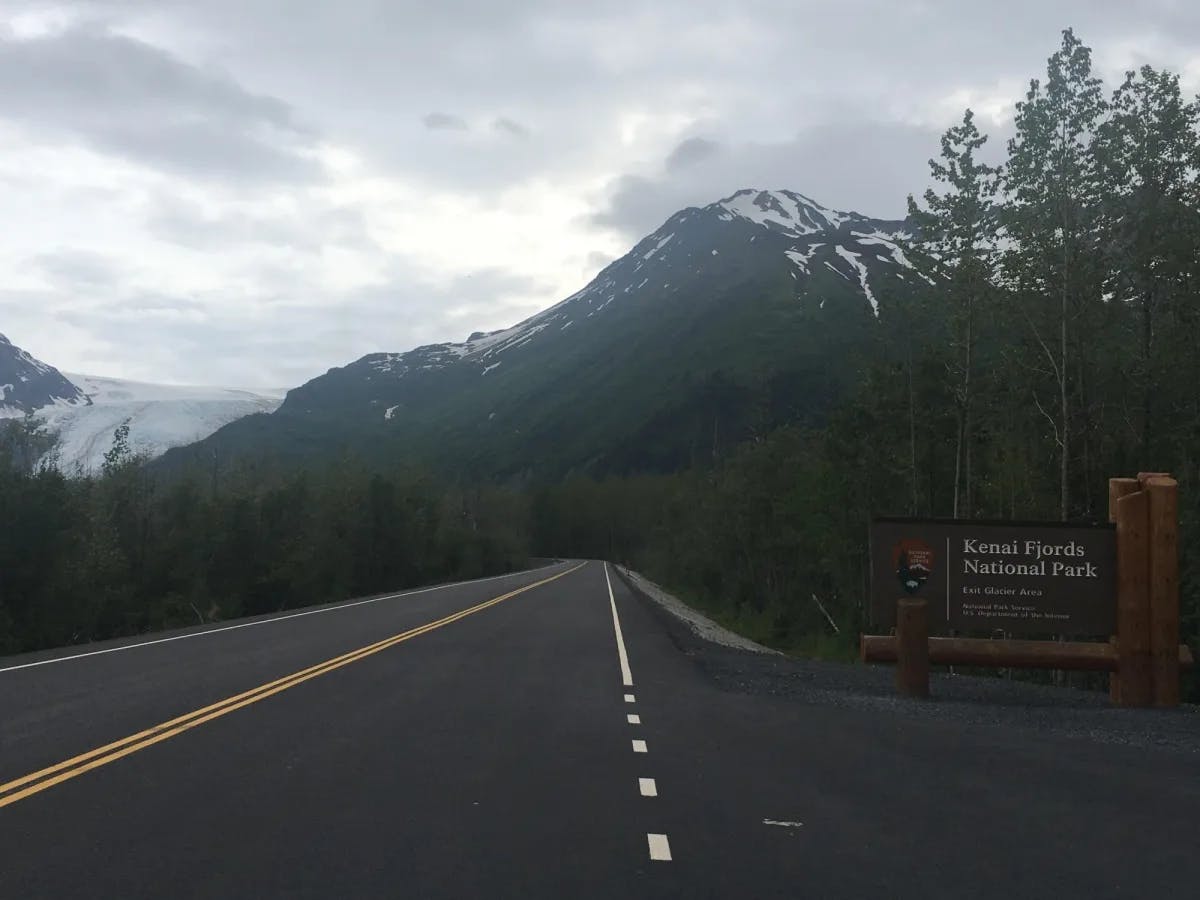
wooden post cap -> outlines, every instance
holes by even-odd
[[[1141,484],[1138,478],[1109,478],[1109,502],[1108,519],[1111,523],[1116,521],[1117,509],[1117,501],[1122,497],[1141,489]]]
[[[1170,473],[1162,472],[1139,472],[1137,478],[1140,485],[1144,486],[1149,480],[1157,478],[1170,478]]]

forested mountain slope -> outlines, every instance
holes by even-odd
[[[778,423],[819,421],[851,377],[857,355],[878,328],[879,297],[917,279],[901,245],[908,237],[904,223],[831,210],[793,191],[743,191],[704,207],[681,210],[573,296],[507,330],[404,352],[371,354],[291,391],[277,413],[237,421],[201,444],[171,454],[174,465],[191,458],[277,457],[307,460],[351,451],[369,459],[412,458],[480,477],[553,477],[568,472],[672,471],[696,463]]]

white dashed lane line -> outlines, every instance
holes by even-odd
[[[669,861],[672,859],[668,837],[663,834],[647,833],[650,859],[658,861]]]
[[[607,564],[605,562],[604,569],[607,589],[609,597],[623,686],[627,688],[632,687],[633,681],[627,653]],[[668,835],[656,833],[647,833],[649,856],[652,861],[672,861]],[[652,778],[638,778],[639,790],[642,797],[658,797],[656,781]],[[640,739],[632,739],[631,744],[634,753],[648,754],[647,741]],[[640,714],[626,714],[627,723],[631,725],[642,725]],[[636,702],[635,694],[625,693],[623,699],[626,704],[632,704]]]

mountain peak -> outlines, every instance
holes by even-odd
[[[22,415],[55,404],[77,405],[89,402],[83,392],[56,369],[42,362],[11,342],[8,338],[0,333],[0,418],[9,418]]]
[[[674,213],[663,225],[637,243],[626,255],[610,263],[585,288],[510,328],[488,332],[474,331],[465,342],[427,345],[400,353],[374,353],[360,359],[367,379],[381,381],[438,371],[461,362],[475,365],[483,376],[497,369],[513,350],[552,340],[573,325],[572,340],[592,321],[654,306],[652,300],[709,291],[714,282],[741,277],[737,260],[755,259],[753,266],[765,272],[781,262],[793,279],[797,297],[807,296],[812,284],[834,276],[868,302],[876,316],[879,308],[870,277],[885,278],[891,269],[901,281],[910,265],[899,242],[906,236],[906,222],[873,219],[858,213],[834,210],[805,195],[791,190],[743,189],[702,208],[690,207]],[[825,285],[815,289],[818,303],[839,290]],[[308,402],[302,390],[285,407]]]
[[[718,210],[722,217],[741,218],[777,231],[797,237],[836,229],[849,220],[866,218],[857,214],[833,210],[802,194],[788,190],[742,189],[710,206]]]

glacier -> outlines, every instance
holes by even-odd
[[[54,459],[45,460],[69,475],[97,473],[103,465],[104,455],[112,446],[114,430],[128,422],[130,450],[154,458],[169,449],[203,439],[230,422],[251,414],[273,412],[282,402],[284,390],[255,392],[226,388],[165,385],[89,375],[62,373],[80,388],[89,402],[83,405],[60,402],[39,409],[34,414],[49,430],[57,432],[59,440]]]

